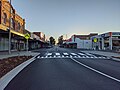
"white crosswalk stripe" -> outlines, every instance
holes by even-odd
[[[81,55],[85,55],[86,54],[80,53],[77,54]]]
[[[65,55],[70,55],[67,53],[62,53]]]
[[[51,53],[46,54],[49,56],[53,54]]]
[[[54,53],[58,56],[61,54],[59,53]]]
[[[42,56],[40,56],[40,55],[35,58],[39,58],[37,59],[42,58],[80,58],[83,59],[81,58],[94,59],[110,59],[110,58],[102,56],[96,55],[94,55],[90,53],[85,53],[79,52],[81,53],[47,53]]]
[[[94,55],[89,53],[85,53],[90,56],[96,56]]]
[[[71,55],[75,55],[74,56],[78,54],[72,53],[71,54]]]

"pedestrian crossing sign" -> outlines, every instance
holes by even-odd
[[[30,37],[31,36],[27,33],[24,35],[25,39],[29,39]]]
[[[93,38],[95,39],[93,40],[95,43],[99,41],[98,40],[97,38]]]

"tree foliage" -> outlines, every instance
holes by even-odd
[[[50,42],[51,45],[55,45],[55,40],[52,36],[49,38]]]
[[[63,35],[61,35],[58,39],[58,44],[61,45],[63,44]]]

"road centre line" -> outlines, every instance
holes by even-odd
[[[119,82],[120,84],[120,80],[116,78],[106,74],[100,71],[93,68],[82,63],[73,58],[71,58],[73,61],[79,64],[88,69],[93,71],[106,77],[115,81]]]

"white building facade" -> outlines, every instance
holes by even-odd
[[[105,33],[91,37],[92,43],[92,48],[100,50],[115,50],[120,49],[120,32],[108,32],[106,33]],[[97,42],[94,42],[95,37],[97,40]]]

